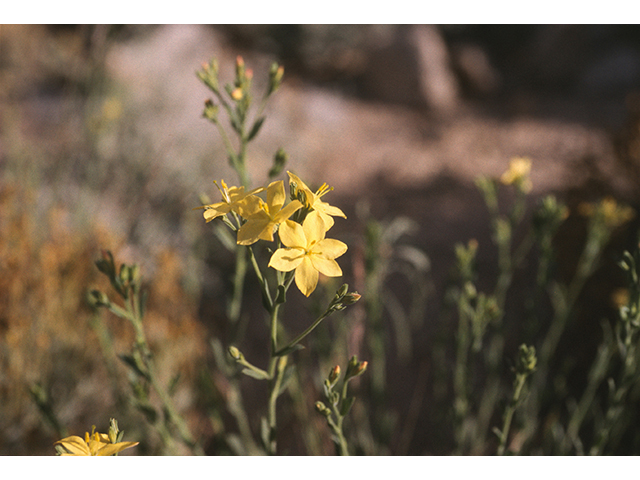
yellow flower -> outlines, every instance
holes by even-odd
[[[316,288],[320,273],[332,277],[342,276],[342,271],[335,259],[347,252],[347,245],[338,240],[325,238],[327,228],[319,212],[314,211],[307,216],[302,226],[295,222],[288,220],[279,227],[279,238],[286,247],[276,250],[270,259],[269,266],[279,271],[288,272],[295,269],[295,282],[302,293],[308,297]]]
[[[633,208],[623,204],[619,204],[613,197],[606,197],[597,204],[589,203],[582,203],[578,205],[578,210],[580,214],[590,217],[596,215],[601,215],[602,218],[607,226],[614,228],[618,227],[626,223],[634,217],[635,213]]]
[[[60,456],[110,456],[120,452],[125,449],[138,445],[140,442],[127,442],[111,443],[108,435],[92,431],[92,435],[86,432],[84,439],[78,436],[72,435],[54,443],[54,445],[60,445],[64,451]]]
[[[284,206],[286,198],[285,194],[283,181],[277,181],[270,184],[267,188],[267,199],[266,203],[258,197],[253,197],[254,201],[249,209],[252,212],[247,215],[243,215],[247,220],[245,224],[238,230],[237,241],[238,245],[250,245],[256,242],[260,239],[268,241],[273,241],[273,236],[276,226],[287,220],[290,216],[302,207],[302,203],[297,200],[291,201],[288,205]]]
[[[216,218],[227,214],[233,211],[244,217],[250,215],[253,211],[255,203],[251,201],[253,195],[264,190],[264,188],[260,187],[245,193],[245,186],[228,188],[224,180],[221,180],[222,189],[214,180],[214,182],[222,194],[222,201],[217,203],[196,207],[196,209],[204,209],[203,215],[206,221],[209,222]]]
[[[511,160],[509,164],[509,169],[502,174],[500,181],[507,186],[512,184],[520,188],[525,193],[529,192],[532,188],[532,184],[529,178],[529,174],[531,169],[531,162],[528,158],[518,157]]]
[[[287,172],[290,178],[290,184],[295,186],[298,191],[304,192],[305,205],[311,210],[319,212],[326,225],[327,231],[334,223],[332,216],[339,216],[345,218],[347,217],[340,209],[321,200],[321,197],[332,190],[325,182],[314,194],[305,183],[301,179],[291,172]]]

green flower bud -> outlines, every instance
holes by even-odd
[[[535,369],[537,361],[535,347],[522,344],[519,348],[516,366],[516,372],[520,374],[529,374],[536,370]]]
[[[340,376],[341,370],[339,365],[334,366],[329,373],[328,380],[332,386],[336,383]]]
[[[203,116],[204,117],[216,123],[219,109],[218,105],[215,105],[211,99],[205,101],[204,107]]]
[[[118,438],[119,430],[117,421],[113,418],[111,418],[110,421],[110,425],[108,433],[109,441],[113,444],[118,442]]]
[[[244,358],[243,354],[234,346],[230,346],[228,350],[229,353],[234,360],[238,361],[242,361]]]
[[[361,295],[356,292],[351,292],[344,296],[342,300],[343,305],[350,305],[355,303],[360,300],[361,296]]]
[[[316,411],[322,415],[326,417],[330,417],[331,413],[330,409],[325,406],[323,402],[319,401],[318,400],[315,404]]]
[[[105,293],[98,290],[91,290],[87,295],[87,300],[89,304],[92,308],[105,307],[110,307],[110,301],[108,297]]]

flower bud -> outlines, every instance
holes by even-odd
[[[217,105],[215,105],[211,99],[209,99],[205,101],[203,116],[204,117],[212,121],[216,121],[217,120],[218,110],[219,110]]]
[[[230,96],[231,96],[233,100],[238,101],[242,99],[244,95],[243,89],[241,87],[237,87],[231,92]]]
[[[348,284],[343,284],[337,292],[336,294],[336,298],[339,300],[341,299],[347,294],[348,290]]]
[[[118,437],[119,431],[117,420],[111,417],[110,421],[110,425],[108,433],[109,440],[111,444],[119,442],[118,441]]]
[[[274,62],[270,67],[269,78],[269,87],[267,95],[270,95],[276,91],[279,87],[282,81],[283,76],[284,72],[284,66],[278,66],[278,64]]]
[[[535,347],[522,344],[519,348],[516,366],[516,372],[520,374],[528,374],[532,373],[535,369],[537,361]]]
[[[361,295],[356,292],[351,292],[347,294],[346,294],[342,300],[343,305],[351,305],[355,303],[360,300],[361,296]]]
[[[358,367],[359,363],[357,357],[356,355],[352,356],[347,366],[347,369],[345,375],[345,380],[354,376],[354,372]]]
[[[230,346],[228,350],[229,353],[232,358],[237,361],[242,361],[244,358],[243,354],[234,346]]]
[[[355,370],[353,377],[354,375],[354,377],[359,375],[363,373],[367,369],[368,363],[369,362],[365,361],[360,363],[359,363]]]
[[[336,365],[336,366],[332,368],[329,374],[328,379],[331,385],[335,384],[337,380],[338,380],[340,376],[341,370],[339,365]]]
[[[96,261],[96,265],[100,272],[104,273],[106,275],[111,279],[115,274],[115,267],[113,257],[110,251],[106,250],[101,250],[101,256],[102,258]]]
[[[103,307],[107,307],[110,305],[110,301],[108,297],[105,293],[98,290],[91,290],[87,295],[87,300],[89,304],[93,308]]]
[[[327,417],[331,415],[331,411],[325,406],[323,402],[319,401],[318,400],[315,404],[316,411],[322,415],[326,417]]]

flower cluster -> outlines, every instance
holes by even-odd
[[[217,203],[201,206],[204,210],[203,216],[207,222],[222,216],[228,225],[237,230],[237,245],[249,246],[261,240],[272,242],[277,231],[279,239],[279,246],[272,255],[268,265],[281,272],[295,271],[295,284],[305,296],[309,296],[315,289],[318,283],[319,273],[332,277],[342,276],[342,271],[335,259],[347,252],[347,246],[339,240],[325,238],[327,232],[334,224],[333,216],[347,217],[339,208],[332,206],[320,199],[332,189],[324,183],[315,193],[295,174],[288,172],[290,192],[288,203],[283,181],[273,181],[266,188],[262,187],[246,192],[244,187],[228,187],[223,180],[219,187],[223,201]],[[257,195],[266,190],[266,200]],[[234,217],[236,224],[227,215]]]

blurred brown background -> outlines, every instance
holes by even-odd
[[[449,25],[445,26],[341,25],[247,25],[225,26],[179,25],[0,25],[0,454],[52,454],[53,430],[43,422],[29,395],[29,386],[38,381],[49,392],[60,420],[75,434],[119,411],[90,321],[92,312],[83,304],[86,287],[106,286],[92,265],[102,247],[112,249],[117,260],[140,264],[150,284],[149,336],[169,377],[180,368],[186,378],[197,379],[208,354],[207,333],[223,332],[224,288],[232,261],[211,245],[212,232],[194,208],[203,192],[217,199],[213,179],[236,183],[215,128],[201,117],[203,103],[210,95],[194,74],[203,62],[217,57],[223,82],[231,82],[237,54],[254,72],[254,85],[259,93],[266,84],[268,66],[274,59],[285,66],[285,82],[267,108],[268,119],[248,155],[254,185],[264,183],[273,153],[282,146],[291,157],[287,167],[313,185],[325,182],[334,187],[330,202],[343,208],[349,218],[335,226],[353,250],[345,264],[345,280],[358,287],[357,246],[367,218],[389,221],[402,215],[417,223],[410,240],[430,258],[429,281],[432,285],[422,328],[414,334],[411,365],[394,373],[390,386],[399,398],[413,398],[421,408],[401,410],[393,454],[443,453],[426,411],[429,397],[418,385],[428,381],[432,359],[430,350],[456,242],[476,238],[489,247],[481,252],[480,265],[488,265],[494,257],[486,211],[472,181],[477,175],[499,175],[515,155],[532,159],[533,201],[552,191],[572,206],[582,200],[597,200],[606,194],[637,207],[640,164],[640,27],[619,25]],[[186,380],[175,396],[197,426],[201,400]],[[611,314],[606,294],[620,283],[614,272],[609,285],[599,289],[600,307],[588,311],[596,327],[601,316]],[[576,220],[563,235],[567,266],[582,226]],[[132,341],[123,322],[112,320],[120,348]],[[632,226],[616,240],[626,246],[634,232]]]

